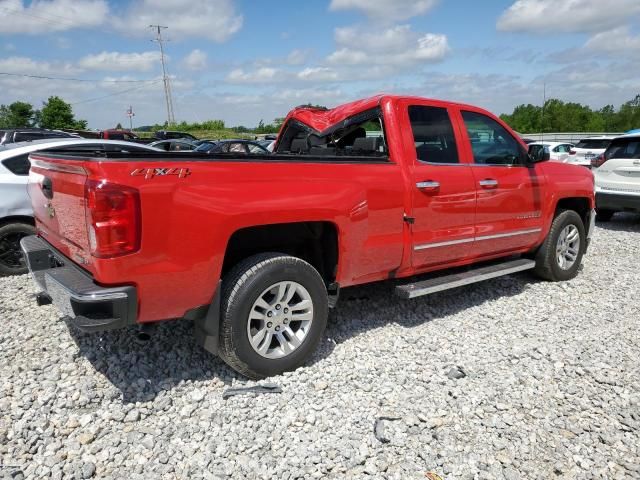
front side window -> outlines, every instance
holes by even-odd
[[[525,152],[519,142],[500,124],[493,119],[487,116],[476,112],[462,111],[462,115],[471,143],[474,163],[484,165],[516,165],[524,163]]]
[[[456,144],[453,128],[446,108],[426,106],[409,106],[409,116],[415,144],[417,159],[423,162],[446,164],[452,164],[459,163],[459,159]]]

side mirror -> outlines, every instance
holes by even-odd
[[[529,163],[537,163],[551,160],[550,159],[550,152],[547,146],[540,148],[529,148],[529,152],[528,155],[529,159]]]

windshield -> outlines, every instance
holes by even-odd
[[[612,158],[623,159],[640,159],[640,138],[634,138],[632,139],[622,139],[614,140],[604,154],[607,161]]]
[[[609,145],[611,141],[610,139],[583,139],[576,144],[576,148],[591,149],[606,149]]]

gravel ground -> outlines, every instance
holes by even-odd
[[[191,323],[171,322],[159,326],[149,342],[141,343],[130,330],[97,335],[80,334],[67,326],[52,307],[37,308],[29,294],[33,290],[27,276],[0,279],[0,465],[0,476],[15,478],[233,478],[246,479],[355,478],[424,479],[429,471],[447,479],[640,478],[640,358],[639,317],[640,217],[626,215],[599,226],[580,275],[572,282],[552,284],[535,280],[526,273],[409,301],[396,300],[388,283],[345,290],[340,306],[333,314],[320,350],[305,368],[268,380],[282,388],[282,392],[222,397],[228,388],[254,385],[193,344]]]

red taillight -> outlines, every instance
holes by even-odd
[[[569,151],[569,155],[575,155],[576,153],[576,151],[572,149]]]
[[[140,202],[138,190],[128,187],[99,181],[87,180],[85,185],[86,217],[90,249],[93,256],[100,258],[108,258],[132,253],[138,250],[140,246]]]
[[[606,162],[606,159],[604,153],[596,157],[591,159],[591,166],[595,168],[599,168],[602,164]]]

